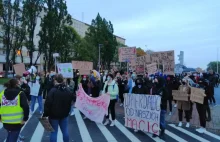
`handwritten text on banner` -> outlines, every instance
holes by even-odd
[[[160,121],[160,104],[161,100],[160,96],[156,95],[152,95],[134,94],[125,94],[124,108],[125,116],[125,126],[131,128],[159,135]]]
[[[81,83],[79,86],[79,90],[77,92],[77,97],[75,106],[88,118],[93,121],[98,123],[102,123],[103,122],[104,116],[108,114],[108,108],[110,101],[110,96],[105,94],[101,95],[100,97],[94,98],[91,97],[86,94],[83,89]]]

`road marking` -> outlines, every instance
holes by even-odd
[[[77,123],[81,136],[83,142],[93,142],[91,137],[85,124],[82,118],[78,109],[73,110],[75,111],[75,116]]]
[[[26,125],[29,121],[30,119],[33,115],[32,116],[30,112],[29,114],[29,118],[26,122],[22,128],[20,132],[22,132]],[[38,102],[37,104],[36,102],[33,113],[35,113],[35,112],[37,109],[39,105],[38,106]],[[6,138],[5,141],[3,142],[6,142]]]
[[[220,140],[220,136],[218,136],[210,132],[207,131],[203,133],[205,133],[205,134],[210,136],[216,139]]]
[[[187,141],[178,136],[171,132],[167,130],[165,130],[165,134],[169,136],[177,141],[182,142],[187,142]]]
[[[136,137],[126,128],[119,122],[116,120],[115,121],[115,125],[128,139],[133,142],[142,142]]]
[[[174,124],[170,124],[168,125],[182,132],[183,133],[184,133],[192,137],[193,138],[194,138],[202,142],[211,142],[201,137],[199,137],[199,136],[192,133],[182,128],[178,127],[177,128]]]
[[[39,122],[36,129],[35,130],[33,135],[30,141],[31,142],[36,142],[36,140],[37,140],[41,141],[44,133],[44,129],[41,123]]]
[[[108,142],[117,142],[117,140],[115,138],[106,127],[102,124],[96,123],[97,126],[105,137]]]
[[[145,132],[144,132],[146,135],[152,139],[157,142],[166,142],[158,137],[153,138],[152,135],[152,134]]]

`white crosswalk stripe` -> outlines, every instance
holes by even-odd
[[[188,135],[202,142],[211,142],[203,138],[188,131],[182,128],[178,127],[173,124],[169,124],[169,126],[170,126]]]
[[[168,124],[168,126],[173,128],[174,129],[165,130],[165,138],[168,138],[166,139],[160,139],[159,137],[153,138],[151,133],[142,133],[141,135],[141,132],[133,133],[131,129],[127,128],[123,125],[125,120],[121,119],[117,119],[115,122],[115,127],[105,126],[101,124],[97,124],[87,119],[86,120],[82,119],[82,115],[80,114],[79,110],[75,109],[75,116],[70,117],[71,120],[67,122],[71,124],[67,127],[73,126],[75,127],[71,129],[77,129],[78,133],[78,134],[71,132],[69,132],[70,138],[72,135],[72,139],[69,141],[84,142],[94,142],[99,141],[108,142],[119,142],[123,141],[138,142],[150,141],[161,142],[188,142],[196,140],[198,141],[205,142],[219,142],[220,138],[218,135],[208,132],[207,132],[202,136],[195,132],[187,130],[183,128],[177,127],[173,124]],[[34,128],[28,136],[24,136],[28,139],[30,140],[24,140],[26,141],[35,142],[36,140],[40,142],[45,142],[49,141],[49,133],[45,131],[43,127],[39,121],[37,124],[35,124]],[[60,127],[58,130],[57,141],[62,142],[63,140],[62,131],[61,133]],[[33,119],[29,119],[25,125],[22,130],[24,129],[28,129],[26,124],[31,123],[30,120],[31,120],[35,121]],[[97,140],[94,136],[95,135],[106,139],[101,139]],[[116,136],[118,132],[121,132],[120,136]],[[89,129],[87,129],[91,126],[95,128]],[[37,103],[35,109],[36,112],[37,107]],[[72,124],[70,123],[76,122],[76,124]],[[114,129],[117,130],[114,134]],[[2,137],[1,133],[0,132],[0,137]],[[29,116],[32,117],[37,117],[35,116]],[[185,137],[180,137],[183,136],[183,133]],[[93,123],[95,124],[91,125],[89,125]],[[94,127],[97,126],[96,128]],[[5,135],[4,138],[6,137]]]

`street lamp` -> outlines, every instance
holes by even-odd
[[[218,56],[219,52],[219,47],[217,47],[217,74],[218,72],[218,58],[219,54]]]
[[[59,53],[55,53],[54,52],[53,57],[55,60],[55,73],[56,71],[56,66],[57,62],[56,58],[59,57]]]
[[[103,44],[99,44],[99,61],[98,62],[99,72],[100,74],[100,68],[101,66],[100,59],[101,61],[100,56],[100,49],[102,45],[103,47]]]

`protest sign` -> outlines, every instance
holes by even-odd
[[[17,75],[23,76],[23,74],[26,70],[25,69],[25,65],[22,63],[18,64],[13,65],[16,76]]]
[[[106,94],[101,95],[100,97],[94,98],[91,97],[85,93],[83,89],[81,83],[79,86],[79,90],[77,92],[77,97],[75,105],[86,117],[93,121],[98,123],[102,123],[104,116],[108,114],[108,108],[110,101],[110,96]]]
[[[59,63],[58,65],[57,63],[58,73],[63,75],[64,78],[73,78],[73,67],[71,63]]]
[[[40,90],[40,86],[39,82],[34,83],[30,82],[28,84],[30,88],[30,92],[31,90],[30,95],[34,96],[38,96],[39,90]]]
[[[118,49],[119,61],[120,62],[130,62],[135,61],[136,63],[135,59],[136,61],[136,47],[122,47]]]
[[[89,75],[90,74],[90,70],[94,69],[93,68],[93,62],[83,61],[72,61],[73,70],[74,69],[78,69],[80,74],[83,75]]]
[[[139,130],[159,135],[160,123],[160,109],[161,97],[157,95],[153,95],[135,94],[124,94],[125,99],[124,103],[125,121],[125,126],[136,130]]]
[[[54,130],[49,122],[50,121],[46,118],[39,118],[39,120],[42,125],[46,131],[50,132],[54,132]]]
[[[196,102],[202,104],[203,104],[204,100],[204,98],[206,95],[205,94],[205,90],[199,88],[191,87],[191,92],[190,99],[192,102]]]
[[[154,63],[154,62],[158,64],[163,65],[163,70],[164,74],[174,75],[174,64],[175,66],[174,60],[175,62],[174,57],[174,51],[165,51],[163,52],[155,52],[151,53],[151,62]]]
[[[183,91],[183,87],[181,85],[179,89],[180,90],[172,90],[173,100],[182,101],[189,101],[189,96],[186,91]]]
[[[155,63],[151,63],[153,64],[150,64],[146,66],[147,70],[147,71],[149,75],[154,74],[157,72],[157,64]]]

